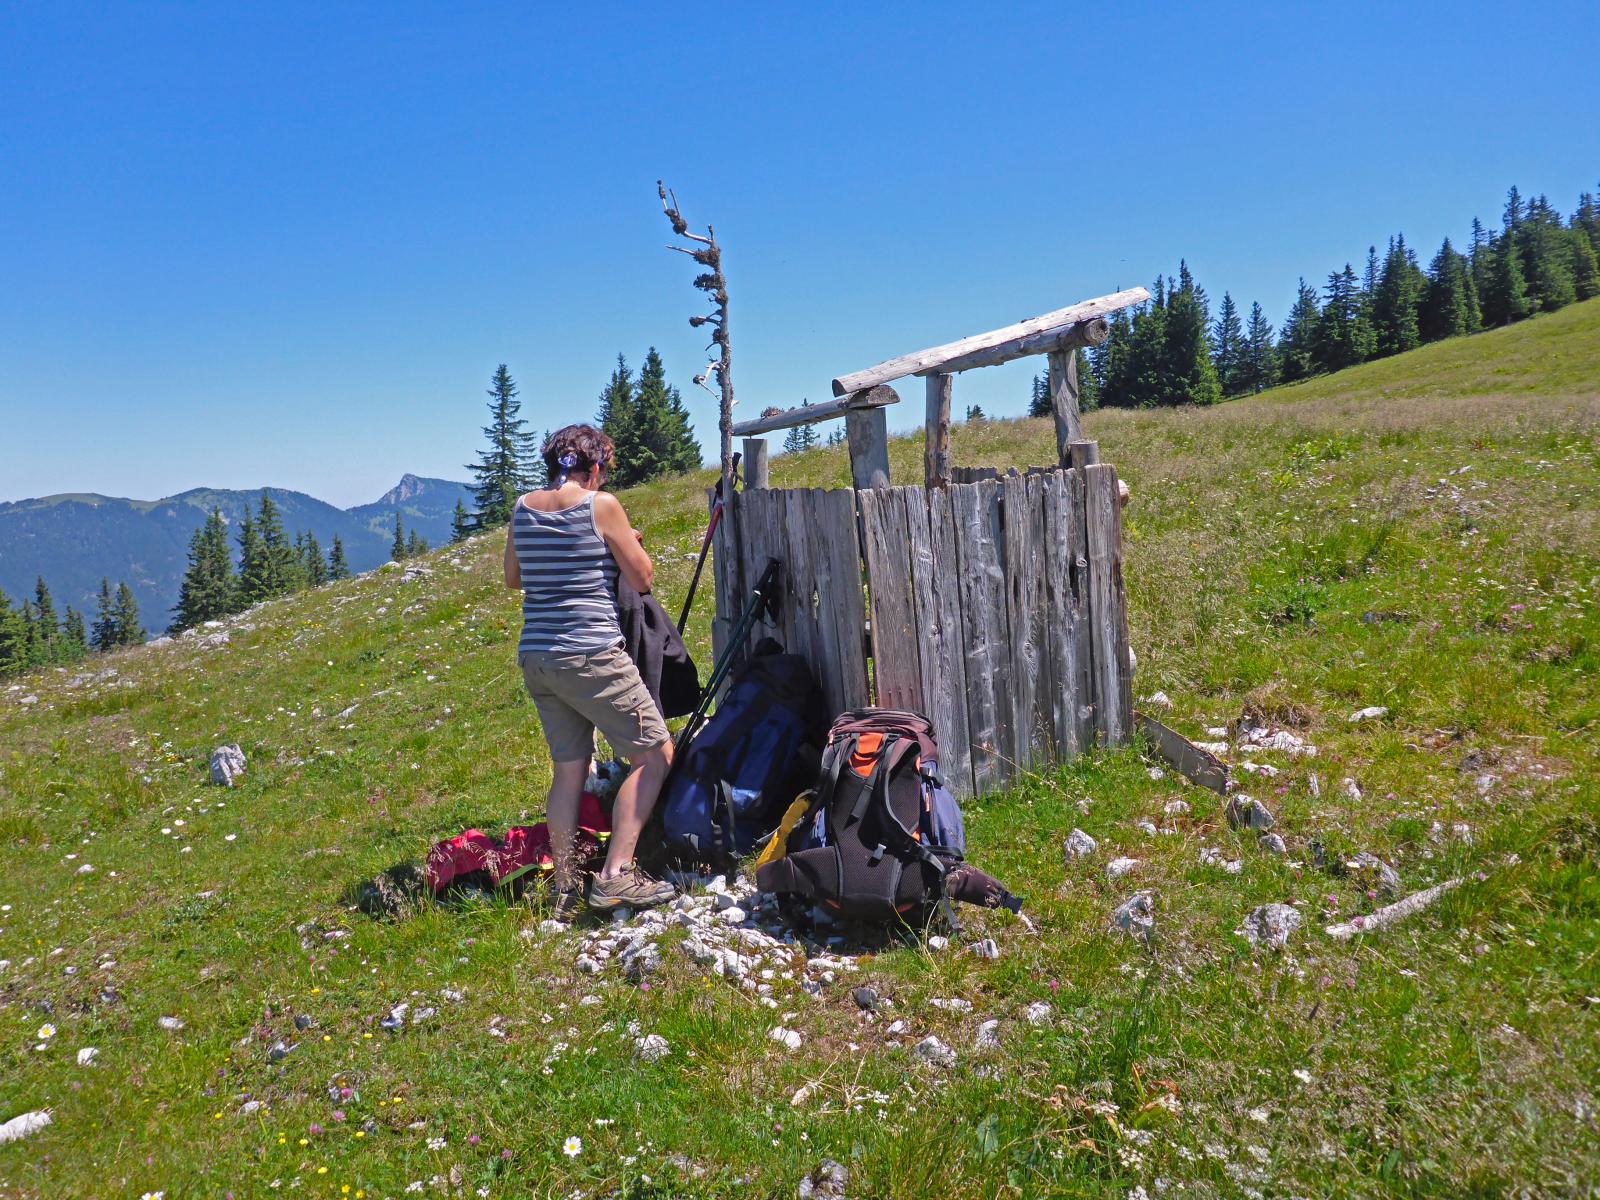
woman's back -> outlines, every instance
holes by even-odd
[[[590,653],[620,645],[623,641],[615,607],[616,561],[594,525],[593,503],[596,492],[584,492],[573,505],[546,510],[529,507],[528,500],[558,505],[563,498],[554,490],[522,497],[514,507],[512,536],[523,591],[523,629],[517,652]]]

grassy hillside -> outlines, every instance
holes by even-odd
[[[497,537],[429,556],[426,579],[379,573],[247,613],[212,650],[187,640],[25,680],[0,695],[0,1118],[49,1107],[53,1125],[0,1151],[0,1194],[11,1196],[399,1196],[411,1191],[510,1196],[788,1196],[824,1157],[848,1167],[851,1196],[1414,1196],[1581,1195],[1600,1185],[1600,862],[1599,690],[1600,301],[1208,411],[1095,413],[1088,428],[1129,482],[1127,566],[1139,697],[1166,691],[1169,721],[1195,736],[1256,713],[1316,745],[1315,757],[1256,754],[1277,776],[1240,774],[1242,788],[1275,808],[1290,853],[1276,857],[1226,826],[1217,798],[1156,771],[1134,750],[1096,755],[969,806],[971,856],[1027,897],[1036,935],[1006,914],[968,914],[959,941],[995,938],[999,959],[913,945],[870,956],[815,998],[779,975],[775,1011],[667,949],[649,988],[573,970],[581,932],[542,934],[536,908],[483,902],[380,924],[345,906],[351,886],[469,824],[492,830],[539,815],[549,767],[512,658],[518,606],[500,587]],[[663,596],[681,597],[703,522],[702,478],[624,495],[660,565]],[[1395,866],[1406,892],[1459,876],[1463,885],[1402,926],[1339,943],[1322,929],[1386,901],[1370,880],[1319,870],[1312,840],[1335,862],[1366,849]],[[1045,462],[1054,442],[1044,421],[958,429],[958,462]],[[1294,901],[1304,922],[1281,955],[1253,951],[1233,930],[1255,905]],[[1106,930],[1110,910],[1140,887],[1156,893],[1152,946]],[[837,484],[847,473],[838,451],[774,461],[775,484]],[[236,739],[252,765],[236,791],[206,785],[207,752]],[[911,1047],[934,1032],[958,1052],[953,1068],[922,1066]],[[1060,844],[1075,825],[1100,840],[1096,856],[1064,867]],[[869,981],[895,1008],[869,1022],[848,991]],[[393,1033],[378,1023],[399,1002],[438,1011]],[[898,478],[920,478],[920,442],[892,446]],[[672,1053],[650,1064],[635,1058],[636,1033],[665,1036]],[[1130,876],[1108,883],[1104,863],[1120,854],[1140,860]],[[780,1021],[804,1035],[794,1052],[767,1037]],[[1388,716],[1352,724],[1348,715],[1372,704]],[[999,1019],[997,1044],[976,1041],[987,1019]]]

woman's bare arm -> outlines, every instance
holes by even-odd
[[[593,504],[595,526],[617,563],[622,576],[639,594],[648,593],[653,585],[653,563],[632,527],[622,506],[615,496],[602,492],[596,494]]]

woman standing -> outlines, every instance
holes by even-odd
[[[514,508],[503,562],[506,587],[523,591],[523,624],[517,657],[551,752],[554,773],[546,810],[552,845],[557,912],[570,913],[579,897],[572,854],[580,796],[590,768],[596,727],[632,769],[616,796],[607,860],[590,884],[587,900],[592,908],[645,907],[665,902],[675,894],[671,885],[649,878],[633,864],[637,841],[665,780],[673,753],[668,731],[632,660],[625,653],[613,597],[618,571],[642,595],[653,586],[653,564],[617,498],[600,490],[612,466],[613,442],[589,425],[571,425],[551,435],[542,450],[551,486],[521,495]]]

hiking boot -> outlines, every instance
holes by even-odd
[[[589,907],[598,911],[608,911],[622,907],[641,909],[663,904],[673,899],[677,893],[672,884],[653,879],[632,864],[611,879],[603,879],[597,875],[591,879],[588,896]]]
[[[569,925],[577,917],[582,905],[582,894],[577,888],[571,888],[553,893],[550,900],[549,918]]]

